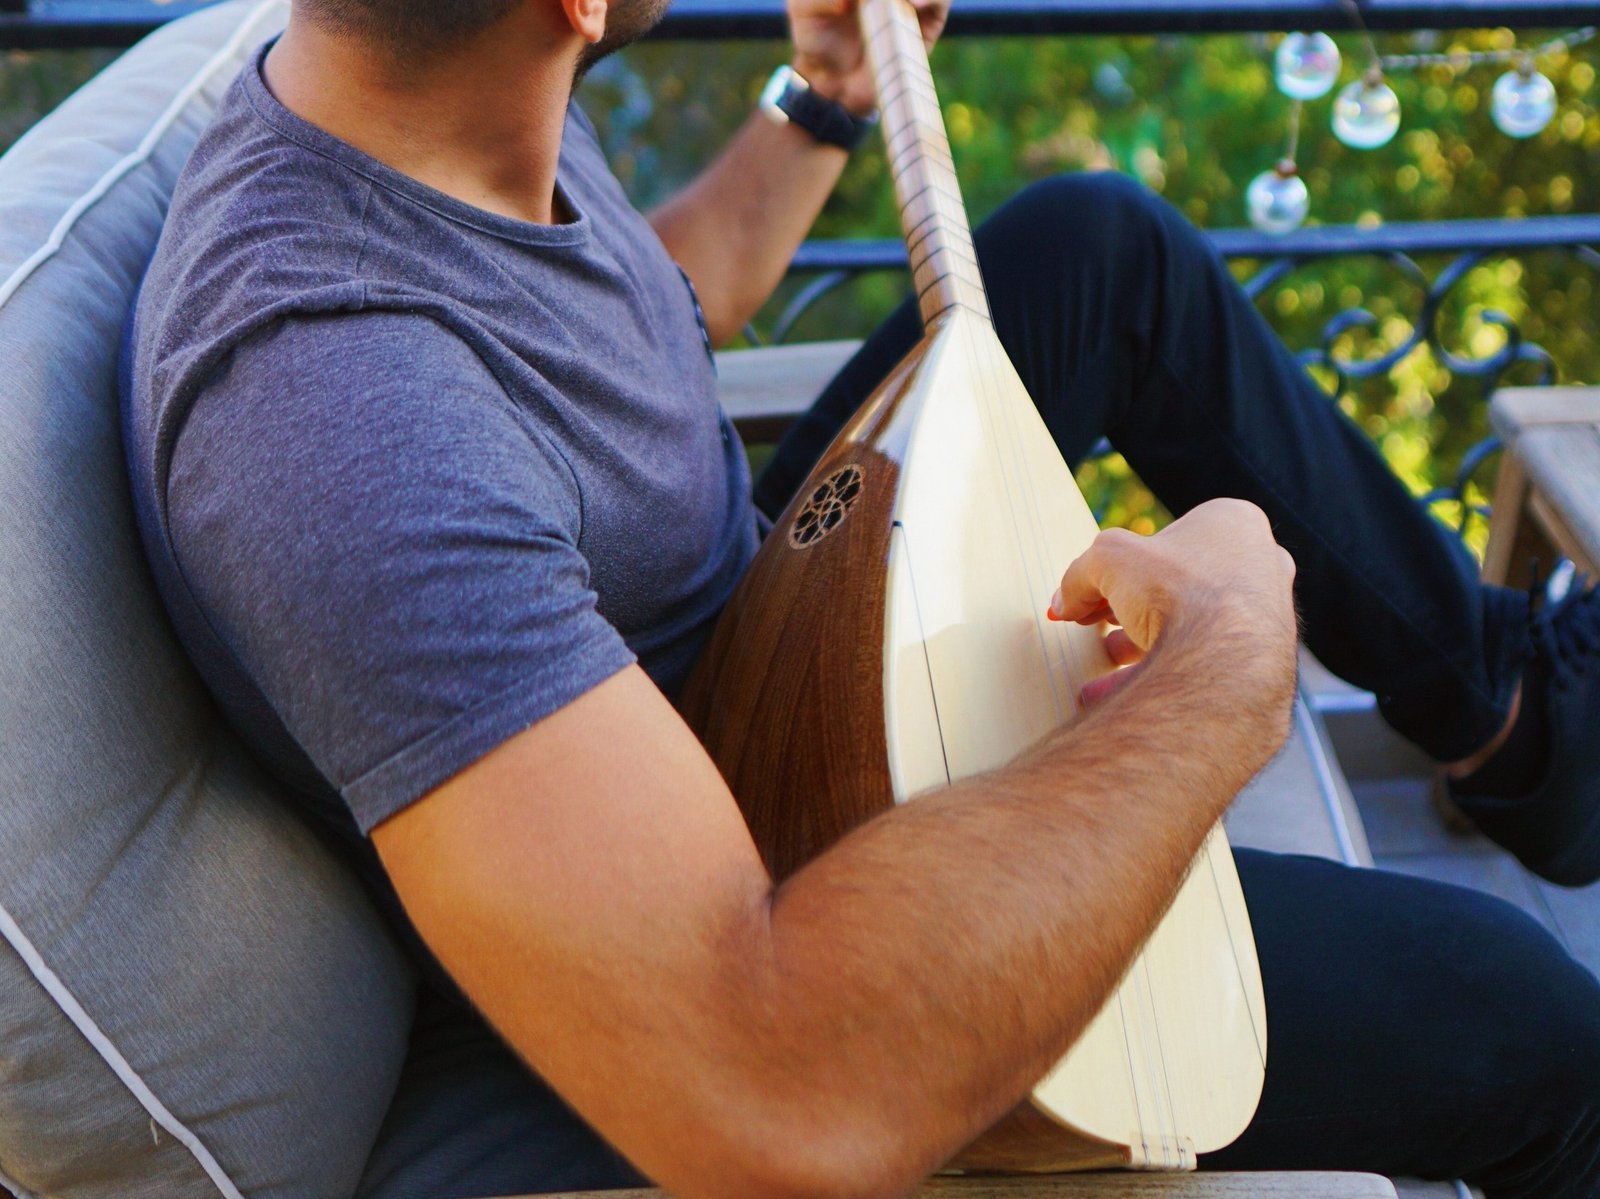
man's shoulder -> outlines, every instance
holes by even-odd
[[[176,187],[157,249],[148,269],[126,337],[123,397],[125,428],[134,475],[160,473],[160,445],[169,445],[194,399],[239,346],[286,318],[360,310],[366,291],[359,269],[368,194],[363,180],[281,133],[259,113],[243,76],[232,85],[195,147]]]
[[[286,137],[259,117],[242,82],[236,82],[195,148],[175,190],[162,235],[140,294],[141,350],[166,335],[183,345],[221,334],[235,324],[260,321],[284,306],[313,310],[339,305],[338,293],[355,286],[368,189],[357,176]]]

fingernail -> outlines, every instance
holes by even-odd
[[[1063,618],[1061,614],[1062,602],[1062,596],[1059,587],[1054,594],[1047,610],[1047,615],[1051,620],[1059,621]]]

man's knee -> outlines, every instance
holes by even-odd
[[[1509,1085],[1500,1088],[1498,1099],[1510,1109],[1519,1111],[1526,1133],[1526,1144],[1497,1170],[1486,1172],[1485,1180],[1507,1193],[1560,1197],[1600,1195],[1600,985],[1551,940],[1542,961],[1531,961],[1532,973],[1519,979],[1505,979],[1522,1009],[1520,1046],[1504,1054],[1492,1079],[1504,1079]]]
[[[1551,939],[1543,945],[1530,945],[1528,969],[1503,981],[1523,1010],[1526,1036],[1515,1060],[1521,1064],[1530,1099],[1545,1098],[1576,1119],[1586,1119],[1593,1138],[1600,1130],[1600,1060],[1600,983]]]
[[[977,232],[977,245],[986,277],[1021,289],[1030,304],[1045,302],[1051,296],[1064,295],[1128,313],[1150,312],[1150,295],[1179,283],[1190,284],[1214,257],[1205,240],[1174,208],[1137,181],[1113,171],[1058,175],[1030,185],[1007,201]]]
[[[1523,1143],[1483,1176],[1511,1194],[1593,1195],[1600,1184],[1600,984],[1542,924],[1520,910],[1485,895],[1443,896],[1440,907],[1453,908],[1459,919],[1451,934],[1461,944],[1455,966],[1444,968],[1457,998],[1447,1014],[1436,1009],[1433,1019],[1458,1026],[1456,1075],[1462,1088],[1493,1091],[1494,1107],[1517,1114]],[[1504,1116],[1484,1115],[1503,1125]]]
[[[1136,180],[1114,171],[1056,175],[1029,185],[1000,208],[988,224],[1031,255],[1069,252],[1080,255],[1086,251],[1110,258],[1141,250],[1154,240],[1170,238],[1175,228],[1190,229],[1169,204]]]
[[[1351,1156],[1343,1164],[1403,1173],[1465,1173],[1490,1185],[1491,1194],[1592,1197],[1600,1189],[1600,985],[1542,925],[1511,905],[1484,894],[1378,870],[1351,869],[1323,861],[1240,850],[1236,856],[1261,959],[1269,1016],[1267,1122],[1240,1146],[1269,1154],[1294,1145],[1279,1135],[1339,1112],[1328,1127],[1350,1131]],[[1368,1146],[1364,1118],[1377,1110],[1402,1112],[1403,1141]]]

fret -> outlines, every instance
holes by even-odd
[[[951,308],[964,307],[987,319],[989,309],[941,113],[916,15],[906,0],[861,0],[860,14],[867,54],[876,82],[888,166],[893,179],[922,319],[927,328]]]

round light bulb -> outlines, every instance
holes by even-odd
[[[1334,101],[1332,124],[1333,131],[1341,142],[1356,149],[1373,149],[1388,143],[1399,129],[1400,109],[1398,97],[1379,72],[1373,71],[1342,89]]]
[[[1285,234],[1300,226],[1306,218],[1309,208],[1308,191],[1293,162],[1285,161],[1253,178],[1245,194],[1248,218],[1254,228],[1270,234]]]
[[[1493,87],[1491,99],[1491,117],[1498,128],[1509,136],[1517,138],[1532,137],[1546,127],[1553,118],[1556,110],[1556,98],[1554,86],[1548,78],[1529,63],[1524,63],[1500,77]]]
[[[1127,106],[1137,99],[1137,94],[1126,78],[1122,70],[1114,62],[1106,61],[1099,64],[1094,73],[1092,81],[1094,89],[1102,98],[1118,106]]]
[[[1278,44],[1274,60],[1276,84],[1281,92],[1292,99],[1314,100],[1328,93],[1337,81],[1341,62],[1339,50],[1333,40],[1324,33],[1292,32]]]

